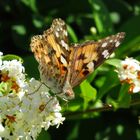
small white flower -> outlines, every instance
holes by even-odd
[[[130,86],[129,91],[134,93],[139,92],[140,92],[140,62],[132,58],[126,58],[125,60],[121,62],[121,66],[117,69],[118,76],[121,82],[124,82],[130,84]]]
[[[25,70],[20,61],[14,60],[10,60],[12,61],[3,61],[1,66],[0,69],[2,72],[8,72],[8,75],[9,77],[14,79],[20,87],[24,87],[25,85],[25,73],[24,75]]]

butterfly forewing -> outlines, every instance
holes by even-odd
[[[107,59],[115,49],[119,46],[123,39],[125,35],[126,34],[122,32],[115,35],[110,36],[96,42],[92,41],[89,41],[71,48],[70,61],[70,83],[72,87],[74,87],[83,81],[89,74],[93,72],[95,68],[97,68],[101,63],[102,65],[103,61]]]
[[[62,92],[62,88],[63,88],[67,73],[68,69],[67,71],[68,65],[67,58],[69,54],[69,48],[67,34],[66,26],[63,20],[59,19],[55,19],[52,24],[51,28],[45,31],[44,31],[43,35],[34,36],[31,40],[31,49],[34,53],[35,57],[39,64],[39,68],[41,79],[53,92],[57,93]]]

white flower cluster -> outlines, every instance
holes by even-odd
[[[12,61],[3,61],[1,66],[0,67],[0,71],[2,71],[2,72],[7,74],[7,76],[16,81],[17,85],[21,88],[24,87],[25,83],[25,73],[24,75],[25,70],[21,63],[19,61],[15,60],[10,60]]]
[[[121,62],[121,68],[120,66],[117,70],[119,78],[122,83],[126,83],[130,84],[129,91],[131,93],[133,93],[140,92],[140,62],[135,59],[131,58],[126,58],[125,60]]]
[[[46,130],[51,126],[55,125],[58,127],[65,119],[60,112],[61,108],[58,101],[56,97],[50,95],[46,86],[42,84],[38,81],[32,78],[30,81],[25,80],[25,77],[24,68],[20,62],[16,60],[6,61],[2,61],[2,55],[0,52],[0,108],[0,137],[3,138],[11,140],[19,139],[22,140],[35,140],[43,128]]]

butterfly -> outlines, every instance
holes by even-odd
[[[97,41],[93,41],[93,40],[85,42],[81,44],[69,44],[68,39],[68,35],[66,25],[65,23],[62,19],[58,18],[53,20],[51,27],[47,30],[44,31],[42,35],[37,35],[32,37],[31,40],[31,44],[30,44],[32,52],[33,52],[35,57],[39,64],[40,77],[42,82],[56,95],[66,100],[69,100],[74,98],[74,94],[73,87],[77,86],[78,85],[101,64],[103,63],[120,44],[124,38],[126,33],[122,32],[115,34],[117,35],[112,35],[105,38]]]

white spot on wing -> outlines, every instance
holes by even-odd
[[[120,43],[118,40],[115,45],[115,47],[117,47],[121,44]]]
[[[68,36],[68,34],[66,30],[63,30],[63,34],[66,36]]]
[[[67,50],[69,50],[68,44],[64,42],[66,41],[62,40],[61,41],[61,45]]]
[[[101,39],[97,41],[99,42],[99,43],[103,41]]]
[[[75,43],[71,45],[73,45],[73,47],[79,47],[78,44],[79,43]]]
[[[55,34],[58,39],[59,35],[59,34],[56,30]]]
[[[62,31],[63,29],[61,26],[60,30]]]
[[[65,58],[61,55],[60,59],[61,61],[64,65],[65,66],[67,66],[67,62]]]
[[[108,41],[111,43],[114,41],[112,40]]]
[[[108,43],[106,42],[104,42],[101,47],[103,47],[103,48],[107,46]]]
[[[119,40],[115,39],[114,42],[117,42]]]
[[[111,37],[109,36],[105,38],[107,39],[105,40],[107,40]]]
[[[104,50],[102,53],[102,55],[105,57],[103,58],[108,58],[109,57],[109,53],[108,50]]]
[[[116,37],[119,38],[121,36],[119,32]]]
[[[60,30],[60,28],[55,29],[59,32]]]
[[[87,64],[87,66],[91,72],[92,71],[94,70],[94,64],[95,63],[91,62]]]

